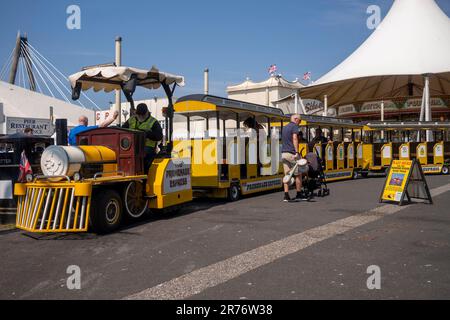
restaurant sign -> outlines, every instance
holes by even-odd
[[[54,128],[52,124],[50,119],[23,118],[15,117],[7,117],[6,124],[6,134],[23,133],[26,128],[30,128],[33,129],[33,134],[35,135],[48,136],[52,136],[54,132]]]

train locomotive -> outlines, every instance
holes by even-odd
[[[91,230],[100,233],[108,233],[117,229],[125,215],[132,219],[140,218],[148,209],[161,210],[174,207],[192,200],[191,175],[190,159],[171,159],[173,114],[172,97],[176,86],[184,84],[184,77],[164,73],[154,68],[149,71],[134,68],[109,66],[87,69],[70,77],[73,90],[72,99],[79,98],[81,90],[109,91],[121,89],[134,110],[133,94],[137,86],[152,89],[163,87],[169,101],[166,122],[167,143],[160,146],[161,151],[151,165],[148,172],[144,171],[144,151],[145,137],[143,132],[115,127],[92,129],[77,135],[77,146],[51,146],[45,149],[41,158],[42,175],[27,176],[27,183],[16,183],[14,192],[18,199],[16,223],[17,228],[31,232],[84,232]]]

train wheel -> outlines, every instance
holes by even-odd
[[[228,190],[228,197],[229,201],[235,202],[233,201],[238,201],[240,197],[240,191],[238,185],[232,184]]]
[[[109,233],[117,229],[120,225],[122,218],[122,202],[119,194],[115,191],[110,189],[104,190],[96,190],[98,193],[92,198],[93,209],[91,212],[91,224],[95,232],[103,234],[104,233]]]
[[[126,213],[132,218],[136,219],[142,216],[146,211],[148,207],[148,199],[145,199],[145,184],[141,181],[131,181],[127,186],[125,190],[124,198]]]
[[[353,179],[358,179],[359,178],[359,174],[358,171],[354,171],[353,174]]]
[[[443,166],[442,170],[442,174],[447,175],[449,174],[449,167],[447,166]]]

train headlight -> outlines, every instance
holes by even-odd
[[[27,174],[26,177],[26,181],[29,183],[33,181],[33,175],[31,174]]]
[[[81,174],[79,172],[75,172],[77,173],[74,173],[73,178],[75,182],[77,182],[81,180]]]

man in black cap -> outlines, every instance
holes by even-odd
[[[156,155],[156,151],[157,143],[163,139],[163,134],[161,126],[159,122],[153,117],[151,115],[146,104],[142,103],[137,106],[135,114],[127,121],[122,126],[123,128],[127,128],[135,130],[139,130],[145,132],[146,139],[145,142],[145,153],[144,164],[146,173],[150,167],[152,162]]]

